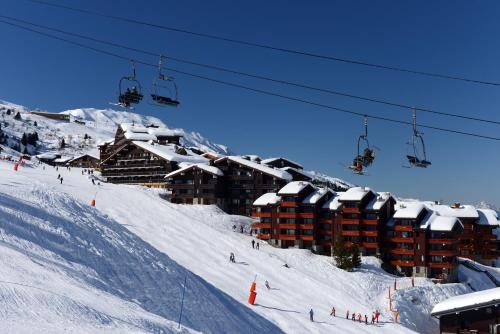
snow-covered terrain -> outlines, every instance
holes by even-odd
[[[350,274],[333,266],[329,257],[315,255],[306,250],[292,249],[277,249],[262,243],[259,250],[252,249],[250,236],[232,231],[232,225],[249,225],[250,219],[226,215],[214,206],[174,205],[161,198],[162,191],[132,186],[105,184],[95,185],[78,169],[25,167],[14,173],[12,162],[0,161],[0,254],[9,265],[0,269],[0,281],[0,309],[9,310],[0,314],[1,319],[17,329],[18,320],[26,321],[27,333],[32,326],[47,326],[50,332],[70,328],[77,332],[108,331],[170,331],[178,315],[182,282],[187,272],[188,279],[183,322],[189,329],[217,333],[329,333],[338,331],[344,333],[434,333],[437,323],[429,315],[433,305],[450,296],[472,291],[467,284],[435,285],[426,279],[417,279],[413,289],[409,278],[397,278],[398,290],[394,295],[394,307],[400,311],[401,324],[394,324],[388,309],[387,291],[396,278],[382,271],[377,258],[364,257],[362,268]],[[382,312],[381,321],[377,326],[345,320],[346,311],[370,315],[376,308]],[[249,287],[255,276],[257,280],[257,301],[254,307],[247,305]],[[308,321],[309,308],[315,309],[315,322]],[[236,264],[228,262],[230,251],[236,254]],[[337,318],[328,315],[333,305],[337,311]],[[65,180],[61,186],[56,175],[61,174]],[[90,207],[90,201],[96,198],[96,208]],[[270,282],[271,291],[264,286],[265,279]],[[472,283],[481,288],[472,276]]]
[[[122,123],[132,123],[145,126],[152,124],[163,127],[167,127],[160,119],[149,116],[145,116],[130,112],[119,112],[109,109],[102,110],[90,108],[70,110],[60,113],[70,115],[70,121],[59,121],[36,115],[30,114],[27,108],[0,100],[0,124],[4,133],[11,138],[8,142],[12,145],[20,141],[23,134],[37,132],[39,137],[38,153],[46,151],[56,151],[65,156],[74,156],[87,153],[98,157],[97,145],[114,137],[118,125]],[[182,129],[174,129],[183,136],[182,141],[184,146],[197,147],[205,151],[210,151],[222,154],[228,154],[229,150],[226,146],[210,142],[199,133],[186,131]],[[20,112],[21,120],[14,119],[16,112]],[[60,149],[61,143],[64,138],[66,148]],[[10,116],[5,112],[12,109]],[[30,146],[29,153],[35,153]]]

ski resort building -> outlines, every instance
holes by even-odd
[[[179,146],[181,136],[174,131],[164,128],[158,128],[154,126],[146,127],[129,124],[121,124],[116,133],[114,140],[106,142],[100,145],[100,167],[102,176],[110,183],[141,184],[151,186],[165,186],[165,176],[171,172],[180,168],[183,163],[191,164],[202,163],[208,163],[207,159],[198,155],[183,147]]]
[[[68,161],[68,165],[71,167],[86,168],[98,168],[100,160],[98,160],[100,159],[88,154],[86,154],[75,157]]]
[[[377,193],[366,187],[355,187],[343,192],[335,192],[326,188],[317,187],[310,182],[296,181],[289,183],[278,191],[262,195],[253,204],[252,217],[257,220],[252,226],[258,237],[277,247],[286,248],[291,247],[306,248],[321,254],[330,254],[338,239],[342,238],[347,248],[356,243],[363,255],[373,255],[382,259],[386,270],[408,276],[436,278],[445,281],[454,281],[457,277],[458,257],[466,235],[469,240],[467,250],[471,258],[492,265],[491,258],[497,258],[496,237],[492,230],[500,225],[498,218],[493,210],[478,210],[470,206],[448,206],[422,202],[397,203],[390,193]],[[471,233],[465,229],[462,219],[473,226]]]
[[[495,288],[452,297],[434,306],[431,315],[439,320],[440,334],[469,333],[475,333],[479,334],[496,333],[500,333],[500,288]]]

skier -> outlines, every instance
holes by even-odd
[[[60,184],[64,183],[63,182],[63,178],[61,176],[60,180]]]
[[[57,179],[60,179],[61,177],[60,173],[59,175],[58,173]]]
[[[349,317],[349,310],[347,310],[346,315],[346,319],[350,318]]]
[[[271,289],[268,281],[266,279],[265,284],[266,287],[269,291]]]
[[[231,228],[233,228],[233,232],[237,231],[236,230],[236,225],[232,225],[234,226]]]
[[[374,324],[375,322],[375,315],[373,314],[372,313],[371,324]]]
[[[95,181],[96,180],[92,179],[91,180],[93,184],[94,185],[95,185]]]
[[[256,249],[259,250],[259,242],[257,242],[256,245]]]
[[[332,307],[332,309],[330,314],[332,317],[332,314],[334,318],[335,316],[335,307]]]
[[[290,268],[288,264],[286,262],[283,266],[287,268]]]
[[[356,315],[354,311],[352,314],[351,320],[354,321],[355,321]]]
[[[252,248],[256,249],[255,248],[255,242],[253,239],[251,242],[252,246]]]
[[[314,317],[314,313],[312,307],[309,312],[310,317],[310,321],[313,322],[314,322],[313,315]]]
[[[233,252],[231,252],[230,255],[230,262],[235,263],[235,256]]]
[[[375,319],[376,323],[380,322],[377,320],[379,320],[379,316],[380,314],[378,310],[376,310],[375,313]]]
[[[368,318],[366,314],[364,316],[366,326],[368,323]]]
[[[362,321],[362,317],[360,312],[358,315],[358,320],[361,324]]]
[[[240,225],[240,233],[243,233],[243,225]]]

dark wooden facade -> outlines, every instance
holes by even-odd
[[[68,163],[69,167],[86,168],[98,168],[100,160],[97,158],[87,154],[71,159]]]
[[[303,169],[303,167],[299,164],[285,158],[280,157],[278,158],[273,158],[261,160],[261,164],[262,163],[271,167],[277,168],[281,168],[290,167],[297,169]]]

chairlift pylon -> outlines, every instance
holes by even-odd
[[[364,116],[364,133],[358,137],[357,146],[357,153],[354,159],[352,165],[348,168],[356,174],[360,175],[364,175],[363,169],[367,167],[371,166],[375,158],[374,148],[370,146],[368,138],[368,120],[367,116]]]
[[[418,131],[417,127],[416,118],[416,111],[414,108],[412,111],[412,120],[413,132],[408,143],[408,152],[406,156],[407,160],[410,165],[409,167],[413,167],[426,168],[432,164],[427,158],[425,145],[422,132]],[[407,165],[403,167],[408,167]]]
[[[119,88],[118,105],[122,106],[122,107],[131,109],[134,105],[139,103],[143,98],[141,91],[141,87],[140,82],[136,79],[135,62],[131,60],[132,68],[132,75],[122,77],[119,82]]]
[[[173,78],[166,75],[162,73],[162,69],[164,56],[162,54],[160,57],[158,69],[158,75],[153,82],[151,93],[151,97],[154,105],[165,107],[169,106],[176,107],[180,104],[178,100],[178,91],[177,86]],[[167,86],[161,85],[161,82],[165,82],[172,87],[170,88]],[[171,90],[173,88],[173,94]],[[165,94],[167,92],[170,94]]]

